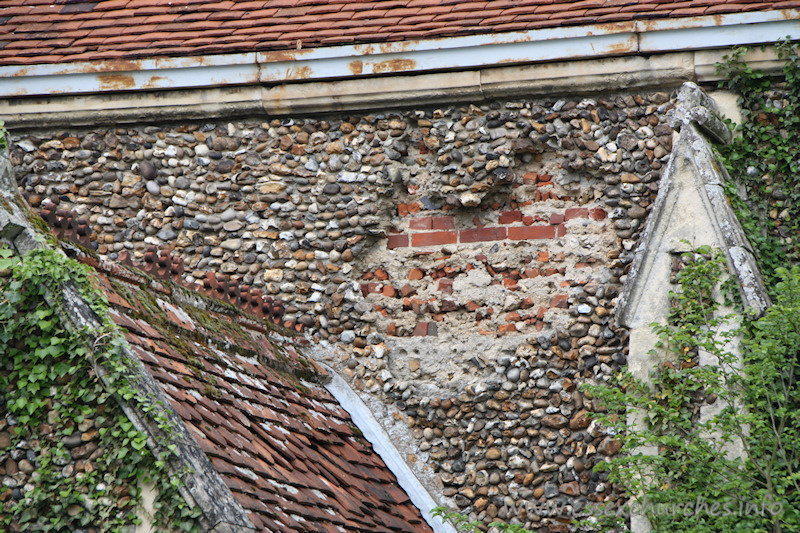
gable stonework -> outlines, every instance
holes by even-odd
[[[150,125],[37,132],[11,138],[18,180],[35,206],[71,210],[87,219],[99,254],[114,260],[123,249],[140,261],[151,244],[182,258],[188,281],[203,279],[208,270],[225,274],[237,285],[255,286],[284,306],[283,323],[339,348],[328,360],[373,407],[419,477],[434,495],[482,520],[516,520],[529,527],[568,528],[535,507],[546,502],[569,503],[579,510],[588,502],[617,503],[619,495],[592,466],[618,450],[618,442],[586,417],[596,406],[578,390],[580,383],[606,379],[626,362],[627,336],[610,318],[671,147],[673,130],[665,120],[673,102],[665,91],[578,99],[522,100],[359,115]]]
[[[686,83],[678,91],[676,108],[671,112],[671,122],[679,132],[671,155],[660,180],[659,191],[645,230],[639,242],[625,288],[615,311],[620,325],[629,328],[628,369],[633,376],[645,383],[651,383],[651,375],[660,364],[674,359],[674,355],[665,349],[654,349],[660,340],[652,324],[667,324],[671,305],[671,291],[680,291],[675,278],[681,264],[681,256],[704,246],[722,252],[727,262],[726,276],[731,277],[740,294],[743,307],[753,316],[760,316],[771,304],[752,249],[723,189],[729,177],[712,149],[712,142],[731,142],[731,132],[722,121],[720,112],[714,101],[693,83]],[[724,401],[718,402],[699,407],[698,423],[706,423],[730,405]],[[636,515],[631,518],[631,530],[640,533],[652,531],[649,522],[644,516]],[[699,365],[720,365],[718,357],[701,348],[696,359]],[[732,456],[744,456],[744,444],[737,439],[726,444],[725,451]],[[739,357],[739,336],[727,341],[724,350]],[[629,425],[642,425],[643,413],[639,410],[628,413]],[[734,317],[721,328],[730,331],[739,325],[739,317]],[[658,450],[653,445],[640,448],[640,453],[657,454]],[[735,309],[725,306],[717,313],[721,316],[735,313]]]
[[[9,142],[16,181],[59,238],[75,238],[95,249],[101,260],[72,249],[96,268],[119,324],[150,374],[148,383],[168,396],[199,455],[217,471],[223,503],[233,493],[237,524],[268,531],[417,531],[431,501],[409,475],[386,472],[404,459],[434,499],[487,524],[499,519],[539,531],[562,532],[592,504],[623,505],[622,492],[592,467],[620,451],[614,434],[589,419],[602,406],[581,391],[581,384],[604,382],[624,365],[643,378],[652,366],[650,322],[665,318],[673,256],[682,239],[723,248],[746,301],[759,310],[767,304],[750,249],[727,203],[709,141],[726,142],[730,136],[709,99],[687,80],[710,85],[721,78],[714,65],[734,46],[772,43],[775,36],[800,39],[798,2],[648,2],[385,0],[365,2],[99,0],[88,2],[10,0],[0,7],[0,114],[12,132]],[[376,450],[393,440],[402,454],[374,454],[336,402],[366,420],[348,385],[381,421],[363,434],[379,436]],[[306,335],[321,366],[273,343],[272,322]],[[746,53],[747,63],[772,75],[782,68],[775,47]],[[130,260],[150,274],[227,302],[213,304],[169,282],[144,287]],[[0,237],[30,244],[31,231],[5,221],[0,209]],[[327,389],[297,380],[323,376],[322,365],[338,374]],[[137,296],[151,289],[160,295],[144,309]],[[634,530],[648,525],[634,516]]]

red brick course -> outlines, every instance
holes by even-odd
[[[607,212],[599,207],[571,207],[565,209],[563,213],[553,213],[549,215],[525,215],[518,209],[500,211],[497,216],[498,226],[484,226],[480,216],[476,216],[473,220],[475,227],[456,230],[456,219],[451,216],[429,216],[415,217],[408,220],[409,233],[398,233],[389,235],[387,241],[387,249],[414,247],[440,246],[447,244],[486,242],[505,240],[544,240],[565,237],[567,230],[565,222],[576,219],[587,219],[598,221],[607,219]],[[403,217],[412,215],[420,210],[419,203],[398,204],[398,214]],[[546,175],[538,175],[528,173],[527,178],[533,180],[551,179]],[[527,205],[533,202],[519,202],[511,201],[512,207]],[[492,205],[493,209],[500,206]]]
[[[409,239],[408,235],[404,234],[400,234],[398,235],[390,235],[387,240],[387,248],[392,249],[404,247],[409,247]]]
[[[458,234],[454,231],[436,231],[438,232],[417,233],[411,235],[412,246],[435,246],[449,244],[455,244],[458,240]]]
[[[551,239],[556,237],[556,226],[540,226],[533,226],[511,227],[508,228],[508,238],[511,240],[532,240]]]

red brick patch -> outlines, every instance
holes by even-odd
[[[522,220],[522,212],[517,210],[513,211],[508,211],[500,213],[498,220],[498,224],[512,224],[510,223],[518,222]]]
[[[409,221],[409,229],[424,230],[431,230],[432,226],[431,222],[433,217],[421,217],[419,218],[415,218]]]
[[[413,234],[411,241],[413,246],[432,246],[448,244],[453,244],[457,242],[457,233],[454,231],[440,231],[436,232]]]
[[[444,278],[439,280],[438,287],[439,291],[445,294],[452,294],[453,290],[452,285],[453,287],[453,280]]]
[[[536,269],[529,268],[524,270],[523,275],[524,278],[535,278],[541,275],[540,270]]]
[[[453,217],[431,217],[431,229],[436,230],[444,230],[455,229],[455,223]]]
[[[416,292],[416,291],[411,285],[407,284],[400,288],[400,293],[403,297],[407,297],[417,293]]]
[[[438,332],[438,325],[434,322],[418,322],[415,327],[413,331],[412,336],[437,336]]]
[[[602,220],[606,218],[607,217],[607,213],[604,209],[600,208],[593,208],[589,210],[589,212],[590,217],[594,220]]]
[[[409,271],[408,278],[410,280],[419,280],[423,278],[424,277],[424,273],[419,269],[414,268]]]
[[[555,295],[551,301],[551,307],[556,308],[568,308],[568,295]]]
[[[555,226],[524,226],[522,227],[512,227],[508,228],[508,238],[512,240],[529,240],[550,239],[555,238],[556,234]]]
[[[368,294],[373,293],[380,292],[378,283],[371,282],[369,283],[361,283],[361,290],[362,294],[365,298]]]
[[[460,243],[466,243],[501,240],[505,239],[507,235],[507,230],[503,227],[493,227],[489,228],[479,228],[463,230],[459,231]]]
[[[512,323],[508,324],[507,324],[499,326],[498,330],[499,334],[503,335],[508,333],[512,333],[517,331],[516,325]]]
[[[447,312],[456,311],[458,308],[458,304],[455,302],[451,300],[443,299],[441,302],[441,311],[443,312]]]
[[[430,230],[435,229],[455,229],[456,227],[455,220],[451,217],[420,217],[412,219],[408,224],[408,227],[412,229]]]
[[[588,218],[589,214],[589,210],[586,208],[567,208],[564,215],[566,221],[568,221],[577,218]]]
[[[389,235],[387,241],[387,248],[392,249],[409,246],[409,240],[408,235],[404,234],[399,234],[397,235]]]
[[[382,290],[382,295],[386,297],[391,297],[389,298],[395,297],[396,293],[396,292],[395,288],[391,285],[385,285]]]

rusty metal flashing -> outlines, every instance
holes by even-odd
[[[533,96],[565,91],[576,94],[647,87],[676,87],[685,81],[703,82],[718,79],[713,66],[731,45],[770,42],[781,34],[800,40],[800,10],[775,11],[673,20],[645,21],[375,45],[361,45],[275,52],[86,63],[0,67],[0,114],[10,128],[184,119],[218,116],[280,115],[403,106],[403,102],[422,105],[519,95]],[[780,64],[773,51],[753,52],[764,70],[778,69]]]
[[[154,91],[135,91],[81,95],[59,95],[28,98],[0,98],[0,115],[11,130],[43,127],[92,125],[160,121],[324,113],[344,111],[397,108],[406,105],[422,106],[510,97],[533,97],[567,93],[575,95],[636,89],[677,87],[685,81],[709,81],[698,75],[697,53],[683,52],[644,56],[640,55],[489,68],[468,71],[375,77],[367,80],[358,78],[323,82],[289,83],[267,87],[258,85]],[[778,70],[781,64],[774,52],[759,55],[762,67]],[[706,65],[713,57],[722,58],[725,49],[703,56],[702,65]]]
[[[500,64],[519,64],[715,48],[741,44],[768,43],[779,37],[800,38],[800,11],[793,9],[762,12],[625,22],[426,40],[209,56],[161,58],[0,67],[0,95],[8,98],[32,96],[182,89],[260,84],[268,86],[286,83],[341,79],[369,76],[483,68]]]

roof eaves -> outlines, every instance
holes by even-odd
[[[472,69],[501,64],[548,62],[584,58],[598,58],[630,54],[648,54],[772,42],[777,35],[800,39],[800,10],[789,9],[771,11],[670,19],[666,18],[540,29],[528,31],[354,45],[236,54],[172,57],[128,60],[124,59],[56,64],[25,65],[0,67],[0,94],[10,97],[63,94],[106,93],[112,91],[138,91],[296,82],[393,74]],[[112,76],[125,76],[124,80]]]

